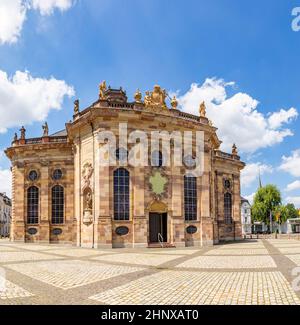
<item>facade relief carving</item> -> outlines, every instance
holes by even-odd
[[[84,192],[83,198],[84,202],[83,201],[84,205],[83,222],[85,224],[91,224],[93,221],[93,201],[92,192],[90,188],[86,188]]]
[[[94,170],[92,164],[90,163],[85,163],[82,170],[82,189],[85,190],[87,188],[91,188],[91,180],[93,173]]]

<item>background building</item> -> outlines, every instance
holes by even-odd
[[[9,237],[10,232],[11,216],[11,200],[7,197],[5,193],[0,193],[0,237]]]
[[[241,214],[242,230],[242,234],[244,235],[251,234],[252,230],[251,210],[251,206],[248,200],[242,197],[241,198]]]
[[[177,109],[177,99],[173,98],[168,109],[166,101],[167,93],[157,85],[152,92],[147,92],[143,101],[141,92],[136,92],[134,102],[128,102],[126,94],[122,89],[112,89],[103,82],[100,87],[99,99],[89,107],[80,112],[79,101],[75,101],[73,120],[66,124],[66,130],[48,136],[48,124],[44,125],[43,137],[31,139],[26,137],[26,130],[22,127],[20,138],[15,137],[11,147],[5,151],[12,163],[13,197],[12,240],[31,242],[66,242],[85,247],[143,247],[159,244],[179,246],[206,245],[242,237],[241,221],[240,172],[244,167],[234,145],[231,153],[222,152],[216,129],[206,117],[205,104],[200,105],[199,116],[184,113]],[[120,144],[126,137],[121,136],[119,127],[121,123],[127,123],[127,134],[140,129],[150,136],[153,131],[181,132],[190,131],[202,131],[204,143],[203,161],[204,173],[198,177],[187,177],[193,157],[182,157],[185,166],[164,165],[164,155],[161,148],[153,152],[147,152],[152,165],[135,167],[123,164],[123,160],[127,158],[129,152]],[[117,166],[102,166],[99,153],[106,143],[99,140],[99,134],[104,131],[111,132],[117,137],[117,149],[114,154],[117,161]],[[174,154],[174,142],[170,141],[171,162]],[[197,147],[193,141],[193,156]],[[134,144],[128,144],[129,151]]]

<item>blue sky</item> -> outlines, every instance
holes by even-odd
[[[71,119],[74,98],[80,98],[82,108],[97,99],[99,81],[105,80],[114,87],[123,86],[131,99],[137,87],[144,91],[150,89],[157,83],[172,92],[177,92],[183,110],[194,111],[190,104],[202,99],[208,101],[208,114],[225,138],[229,138],[226,150],[233,136],[240,145],[242,158],[250,165],[244,175],[243,195],[248,196],[256,192],[258,168],[261,168],[263,183],[275,183],[281,188],[284,198],[289,198],[300,207],[300,186],[296,181],[300,180],[300,174],[297,167],[300,156],[295,151],[300,149],[299,136],[300,120],[295,113],[300,111],[300,71],[299,64],[300,32],[294,32],[291,27],[293,7],[300,7],[300,1],[278,0],[274,1],[202,0],[81,0],[76,1],[66,0],[67,7],[61,8],[51,0],[42,0],[54,4],[51,11],[45,12],[45,8],[39,7],[38,0],[26,9],[26,18],[13,41],[0,36],[0,71],[6,72],[9,83],[17,71],[27,71],[31,78],[44,80],[43,89],[51,95],[48,82],[51,77],[65,82],[56,87],[64,87],[65,96],[58,92],[54,94],[58,100],[56,109],[34,106],[29,108],[30,99],[23,108],[27,118],[22,115],[22,95],[10,111],[19,113],[8,117],[16,121],[0,134],[0,151],[9,146],[14,133],[24,122],[29,137],[40,136],[42,120],[47,119],[51,132],[64,128],[64,123]],[[250,146],[259,123],[263,119],[269,132],[265,135],[261,124],[257,134],[267,137],[258,145]],[[240,104],[251,110],[242,124],[243,114],[236,114]],[[0,154],[0,167],[3,174],[9,167],[9,161]],[[7,103],[0,97],[0,116],[8,115]],[[7,92],[8,83],[0,83],[0,95]],[[269,116],[284,109],[280,117],[275,115],[271,126]],[[0,0],[0,11],[5,9],[7,0]],[[288,192],[284,190],[290,183],[294,184]],[[234,110],[225,111],[230,104]],[[71,85],[77,96],[72,96]],[[37,109],[41,114],[30,114]],[[242,130],[233,126],[244,125]],[[233,127],[228,132],[228,127],[232,122]],[[289,130],[289,136],[282,130]],[[213,89],[215,96],[209,95]],[[260,114],[258,121],[255,112]],[[226,85],[232,81],[235,85]],[[198,84],[192,89],[192,83]],[[208,77],[210,82],[204,84]],[[254,98],[259,104],[253,103]]]

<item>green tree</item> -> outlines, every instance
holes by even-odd
[[[278,224],[282,224],[286,222],[289,217],[289,212],[287,206],[281,205],[277,207],[276,206],[275,213],[275,220]]]
[[[270,185],[272,184],[260,188],[257,192],[254,198],[254,202],[252,208],[252,215],[254,221],[261,221],[267,224],[270,224],[270,212],[274,216],[277,211],[279,206],[281,206],[281,194],[278,188],[274,185]]]
[[[286,205],[287,212],[288,216],[288,220],[289,219],[299,218],[299,211],[296,209],[294,204],[290,203]]]

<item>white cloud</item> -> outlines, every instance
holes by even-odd
[[[73,4],[73,0],[32,0],[32,8],[39,11],[41,15],[49,15],[53,14],[54,10],[57,9],[63,12],[71,8]]]
[[[67,85],[65,81],[56,79],[52,77],[49,79],[35,78],[31,76],[29,72],[25,72],[17,71],[14,76],[10,78],[6,73],[0,70],[0,132],[5,132],[8,128],[23,125],[29,124],[35,121],[41,121],[45,120],[50,110],[53,109],[60,110],[65,96],[71,97],[74,96],[74,90],[71,86]]]
[[[269,118],[268,120],[270,128],[272,129],[276,129],[282,127],[283,124],[288,123],[289,123],[298,117],[298,113],[296,109],[294,108],[290,108],[290,109],[286,111],[287,110],[282,109],[278,112],[273,113]]]
[[[279,169],[288,173],[295,177],[300,177],[300,149],[299,149],[292,152],[291,156],[288,157],[284,156],[282,158],[282,163],[279,168]]]
[[[26,17],[27,6],[25,4],[22,0],[0,0],[0,45],[6,43],[15,43],[18,39],[20,35],[24,21],[25,21]]]
[[[257,181],[257,185],[258,185],[259,173],[262,175],[267,173],[271,173],[274,171],[273,170],[272,166],[264,164],[258,163],[250,163],[246,165],[246,167],[242,170],[241,175],[241,183],[244,188],[246,188],[252,185],[254,181]]]
[[[38,10],[41,15],[49,15],[53,14],[54,10],[57,9],[63,12],[71,8],[74,3],[74,0],[0,0],[0,45],[5,43],[9,44],[16,43],[20,36],[24,23],[26,19],[28,10]]]
[[[288,197],[285,199],[286,203],[292,203],[298,208],[300,208],[300,196],[296,196],[292,197]]]
[[[298,180],[296,180],[296,181],[289,184],[287,186],[285,190],[287,192],[295,191],[296,190],[300,189],[300,181]]]
[[[229,151],[233,143],[236,143],[239,149],[244,153],[252,153],[260,149],[272,146],[282,142],[285,137],[294,135],[291,130],[282,128],[283,124],[292,121],[298,114],[296,110],[292,108],[287,111],[282,109],[280,112],[270,114],[268,118],[257,110],[259,102],[247,94],[239,92],[230,97],[227,95],[227,88],[234,86],[233,82],[227,83],[221,79],[207,79],[202,85],[196,84],[192,84],[190,90],[179,98],[179,102],[184,111],[197,115],[199,114],[199,105],[202,101],[206,102],[208,118],[212,120],[215,126],[219,129],[218,134],[223,142],[222,149]]]
[[[8,169],[1,169],[0,167],[0,192],[5,192],[9,198],[10,196],[11,198],[11,184],[12,180],[11,175],[11,171]]]

